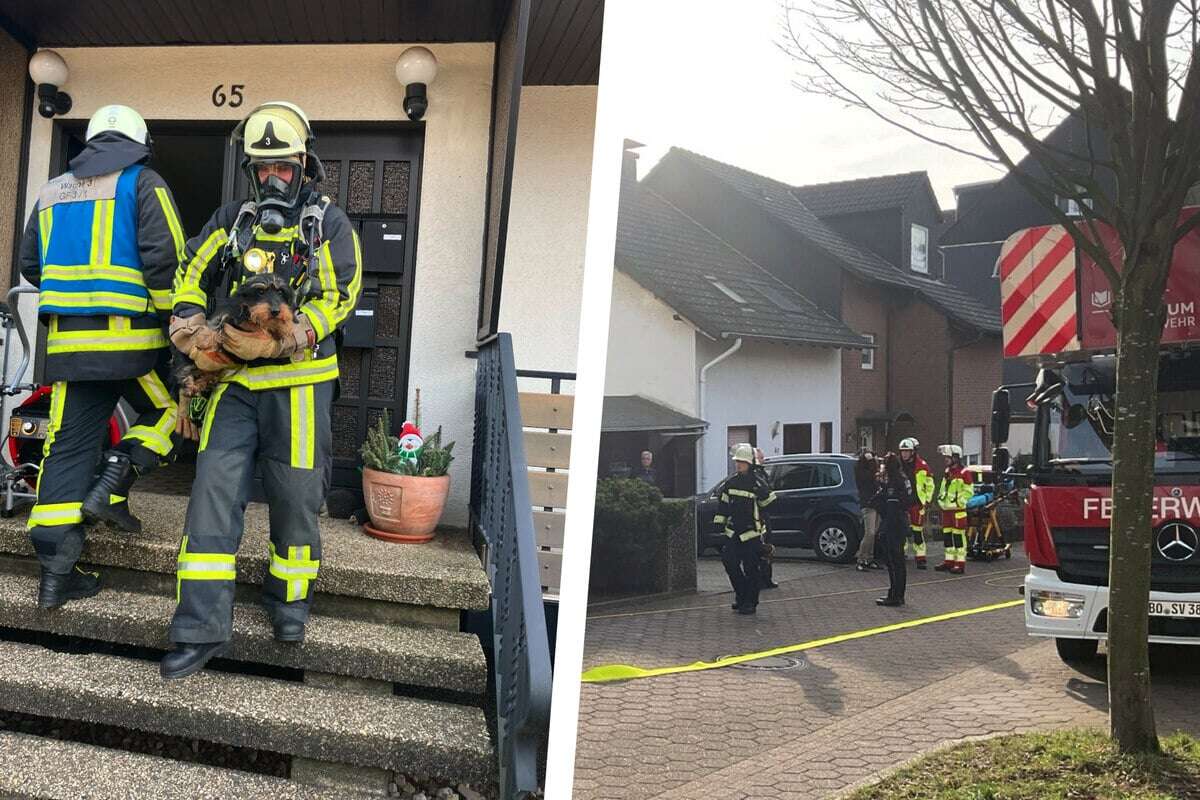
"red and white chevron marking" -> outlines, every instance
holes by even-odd
[[[1058,225],[1034,227],[1017,232],[1003,244],[999,258],[1001,289],[1004,357],[1017,357],[1079,349],[1077,317],[1076,264],[1074,243],[1064,228]]]

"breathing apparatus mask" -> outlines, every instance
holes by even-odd
[[[304,170],[298,159],[269,159],[251,158],[246,161],[245,170],[250,181],[257,207],[257,223],[267,234],[276,234],[286,226],[286,217],[297,208],[304,181]]]

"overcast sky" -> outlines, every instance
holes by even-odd
[[[928,171],[943,208],[953,207],[953,186],[998,177],[994,166],[924,142],[860,110],[846,108],[832,100],[805,94],[791,85],[795,72],[793,61],[776,46],[782,39],[780,3],[776,0],[644,0],[640,2],[611,3],[606,10],[604,47],[619,47],[619,57],[606,60],[602,83],[620,87],[628,137],[646,144],[640,164],[642,174],[673,144],[795,185],[920,170]]]

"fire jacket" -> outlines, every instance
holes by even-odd
[[[922,507],[927,506],[932,501],[936,488],[935,480],[929,469],[928,464],[918,455],[914,453],[912,462],[904,465],[913,488],[916,504]]]
[[[943,514],[943,527],[950,527],[962,529],[966,527],[967,515],[965,510],[967,502],[973,495],[973,481],[972,474],[961,466],[950,466],[942,477],[938,492],[939,507],[945,512],[954,510],[953,525],[947,524],[946,513]]]
[[[775,494],[771,491],[766,478],[760,471],[753,470],[736,474],[725,483],[720,496],[718,511],[713,520],[718,524],[724,524],[724,536],[731,538],[736,536],[743,542],[763,535],[767,529],[762,511],[775,500]]]
[[[107,133],[96,136],[70,164],[71,170],[48,182],[41,190],[22,239],[19,260],[22,277],[40,289],[39,317],[49,326],[44,380],[119,380],[143,376],[152,370],[169,345],[165,330],[171,307],[170,288],[183,254],[184,236],[171,192],[160,175],[142,164],[149,156],[149,148],[117,134]]]
[[[273,272],[284,276],[298,291],[299,312],[310,321],[316,335],[316,346],[279,359],[260,359],[227,372],[221,381],[239,384],[253,391],[315,384],[337,379],[339,373],[334,335],[356,307],[362,287],[362,259],[359,238],[346,214],[334,204],[325,210],[321,239],[311,254],[298,224],[299,209],[280,232],[270,235],[253,224],[247,250],[254,246],[274,255]],[[221,291],[225,269],[241,275],[241,263],[224,263],[227,244],[243,204],[237,201],[219,208],[197,236],[187,242],[184,262],[174,280],[174,315],[184,317],[209,309],[212,293]],[[314,201],[311,188],[302,195],[302,204]]]

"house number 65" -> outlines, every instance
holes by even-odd
[[[224,84],[219,84],[212,91],[211,99],[214,106],[219,107],[228,105],[231,108],[236,108],[242,105],[244,101],[242,92],[244,88],[244,84],[230,84],[228,96],[224,90]]]

